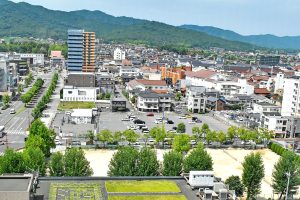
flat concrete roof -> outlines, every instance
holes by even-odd
[[[9,191],[28,191],[28,188],[31,181],[31,177],[13,177],[15,176],[9,177],[1,177],[0,175],[0,192]]]

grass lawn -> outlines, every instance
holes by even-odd
[[[79,109],[87,109],[96,108],[96,106],[94,102],[60,102],[59,107],[58,105],[58,110],[62,110]]]
[[[80,183],[70,182],[68,183],[51,183],[50,188],[49,196],[49,200],[66,199],[71,200],[75,200],[83,198],[84,199],[95,199],[100,200],[102,199],[102,195],[100,189],[100,183]]]
[[[134,200],[187,200],[185,196],[183,195],[164,195],[160,196],[110,196],[109,195],[108,200],[129,200],[127,199]]]
[[[118,192],[139,193],[152,192],[156,193],[163,192],[181,192],[180,189],[175,182],[171,181],[106,181],[105,184],[107,192]]]

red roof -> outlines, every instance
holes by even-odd
[[[270,92],[265,88],[255,88],[254,91],[255,94],[270,94]]]
[[[161,86],[165,86],[167,85],[165,81],[159,80],[151,80],[137,79],[139,80],[135,80],[139,83],[145,85],[153,85],[158,86],[156,85]]]
[[[300,66],[296,66],[293,68],[297,71],[300,71]]]
[[[187,70],[186,75],[186,76],[198,78],[204,79],[209,78],[216,74],[217,74],[217,72],[209,70],[199,70],[201,71],[192,72],[188,72]]]
[[[158,94],[167,94],[168,92],[168,90],[151,90]]]

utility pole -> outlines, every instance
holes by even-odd
[[[290,179],[290,175],[291,177],[290,171],[286,173],[286,175],[288,179],[286,191],[286,195],[285,200],[288,200],[288,194]]]

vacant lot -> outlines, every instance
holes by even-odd
[[[96,108],[96,106],[94,102],[60,102],[59,107],[58,105],[58,110],[62,110],[79,109],[87,109]]]
[[[181,191],[180,190],[176,183],[172,181],[106,181],[105,184],[107,192],[111,193],[115,192],[120,193],[152,193],[171,192],[178,193]]]
[[[51,200],[76,199],[97,199],[101,200],[102,198],[101,192],[100,189],[100,184],[98,183],[79,183],[71,182],[67,183],[63,182],[65,183],[52,183],[50,186],[49,199]]]
[[[185,196],[183,195],[165,195],[161,196],[155,195],[151,195],[153,196],[110,196],[109,195],[108,200],[129,200],[127,199],[134,200],[187,200]]]

